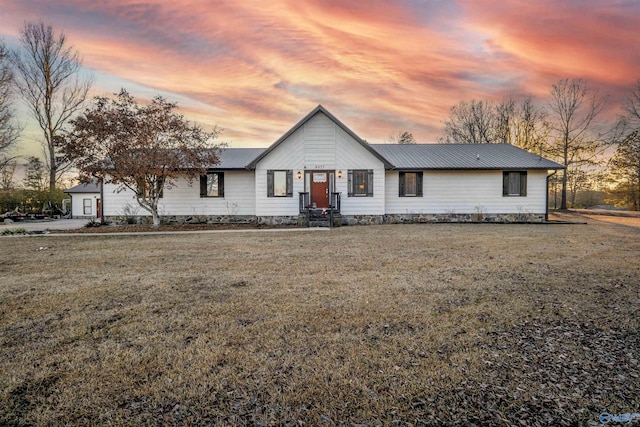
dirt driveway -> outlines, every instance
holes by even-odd
[[[607,212],[583,210],[575,210],[577,211],[561,212],[554,212],[550,213],[549,217],[551,220],[572,221],[581,222],[579,221],[584,221],[590,224],[601,222],[606,222],[640,228],[640,213],[636,212],[625,212],[623,216],[620,212],[614,212],[608,216]]]

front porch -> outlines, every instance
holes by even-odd
[[[316,202],[311,202],[311,197],[309,192],[299,192],[299,224],[304,226],[313,227],[329,227],[340,226],[342,223],[342,216],[340,211],[341,199],[341,192],[331,192],[329,195],[329,202],[327,207],[319,207]]]

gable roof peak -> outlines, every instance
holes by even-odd
[[[349,128],[330,112],[322,105],[320,103],[306,115],[288,131],[277,140],[263,152],[252,161],[247,167],[249,169],[255,169],[257,163],[261,160],[296,131],[317,114],[321,112],[368,151],[385,164],[385,168],[389,169],[393,167],[391,163]]]

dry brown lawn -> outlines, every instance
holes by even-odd
[[[589,225],[538,225],[448,224],[345,227],[325,232],[265,232],[140,236],[41,236],[0,238],[0,425],[472,425],[597,425],[599,413],[640,413],[640,320],[640,228],[591,220]]]

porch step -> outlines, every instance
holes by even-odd
[[[330,216],[328,210],[323,214],[323,209],[311,209],[309,212],[309,227],[330,227]]]
[[[311,227],[330,227],[330,222],[329,220],[323,221],[314,221],[310,220],[308,226]]]

